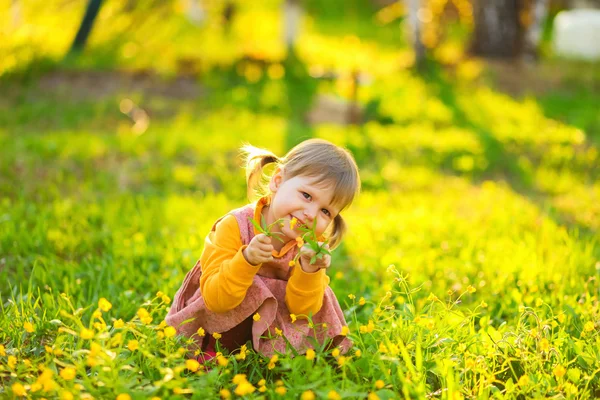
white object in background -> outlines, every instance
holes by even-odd
[[[577,58],[589,60],[600,60],[600,10],[590,9],[576,9],[574,10],[559,12],[554,21],[553,32],[553,41],[554,49],[557,55],[572,58]]]
[[[284,3],[283,19],[284,29],[284,42],[288,48],[292,48],[299,34],[301,18],[302,18],[302,8],[299,0],[286,0]]]
[[[200,0],[188,0],[185,13],[188,20],[195,25],[201,25],[204,21],[206,17],[205,12],[202,5]]]

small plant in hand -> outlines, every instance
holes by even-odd
[[[326,255],[331,255],[328,244],[328,239],[321,242],[319,241],[315,231],[317,224],[317,220],[315,217],[311,229],[303,225],[298,226],[298,229],[304,233],[296,239],[298,247],[301,248],[306,245],[315,253],[310,259],[309,263],[313,264],[318,260],[322,259]],[[295,265],[298,259],[302,256],[303,252],[299,251],[295,258],[290,263],[291,266]],[[299,221],[294,217],[290,222],[290,229],[294,229]]]
[[[278,224],[282,224],[284,219],[279,219],[271,224],[267,225],[266,221],[264,216],[262,216],[260,225],[254,218],[249,218],[250,221],[258,231],[268,237],[277,239],[282,242],[285,241],[278,236],[283,234],[279,232],[272,232],[272,227]]]

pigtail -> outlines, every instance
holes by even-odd
[[[256,197],[261,197],[268,194],[268,180],[265,178],[263,169],[266,165],[271,163],[280,164],[281,160],[274,154],[267,150],[258,148],[248,144],[246,144],[241,149],[241,153],[243,158],[246,174],[247,192],[248,200],[253,201]]]
[[[334,249],[341,244],[341,241],[347,229],[347,226],[341,215],[338,214],[334,219],[329,240],[329,245],[331,249]]]

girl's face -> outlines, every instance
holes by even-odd
[[[297,228],[303,225],[310,229],[313,225],[313,220],[317,221],[315,230],[317,237],[323,234],[338,213],[338,209],[331,204],[333,196],[333,188],[324,182],[315,183],[315,178],[303,176],[296,176],[285,180],[282,169],[277,169],[270,182],[270,189],[272,193],[272,198],[269,213],[273,220],[283,219],[283,226],[280,231],[291,240],[302,235],[302,231]],[[290,222],[294,217],[299,221],[294,230],[290,229]]]

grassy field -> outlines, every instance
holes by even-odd
[[[344,30],[335,31],[330,12],[309,1],[313,13],[298,44],[298,58],[284,59],[280,45],[269,40],[277,26],[277,1],[264,7],[243,6],[238,21],[261,19],[265,23],[248,42],[240,42],[245,24],[226,42],[211,29],[193,28],[176,19],[145,41],[151,20],[118,48],[112,40],[128,22],[115,23],[91,38],[90,50],[80,60],[54,61],[67,48],[69,35],[50,29],[61,21],[57,15],[28,36],[13,36],[0,50],[14,56],[12,65],[4,58],[0,80],[0,398],[206,398],[434,398],[587,398],[600,396],[600,313],[598,307],[600,263],[600,113],[600,79],[595,66],[554,61],[508,74],[519,94],[501,84],[507,73],[470,59],[445,68],[432,66],[419,75],[410,70],[410,50],[393,47],[394,29],[375,26],[349,12]],[[202,251],[204,237],[217,217],[246,203],[244,177],[236,150],[246,141],[283,155],[293,144],[310,137],[324,138],[351,149],[361,169],[363,193],[345,215],[351,231],[332,259],[331,284],[346,314],[354,347],[347,355],[316,348],[314,360],[282,354],[271,360],[254,353],[223,355],[209,372],[186,358],[185,343],[162,322],[175,291]],[[358,127],[305,122],[304,115],[319,96],[348,96],[348,72],[357,68],[370,74],[357,93],[368,120]],[[308,75],[323,69],[336,72],[337,80],[318,80]],[[26,39],[54,32],[47,48],[36,41],[28,48]],[[118,15],[117,2],[109,2],[102,19]],[[204,45],[195,53],[191,33],[200,31]],[[184,74],[204,60],[200,80]],[[82,11],[72,4],[63,6],[65,15]],[[166,45],[174,31],[180,40],[171,47]]]

